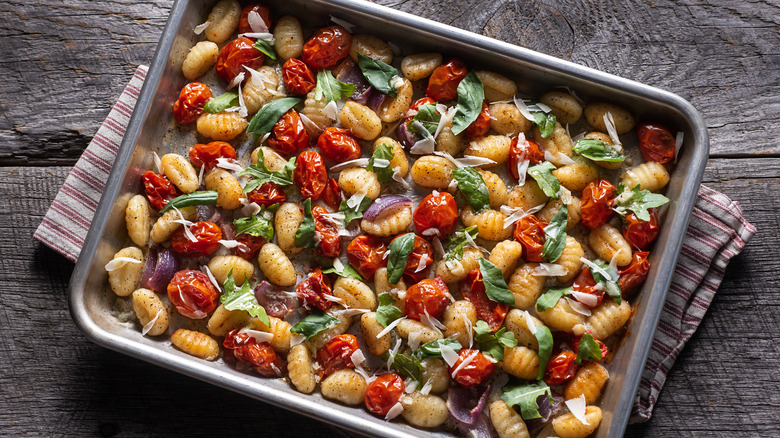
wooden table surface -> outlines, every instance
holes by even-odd
[[[338,436],[338,432],[318,422],[101,348],[87,341],[76,328],[67,310],[67,285],[74,265],[32,239],[32,234],[69,171],[90,140],[138,64],[149,64],[172,2],[163,0],[41,1],[8,0],[0,3],[0,210],[10,218],[0,241],[0,436],[186,436],[197,435]],[[722,286],[699,329],[676,361],[649,422],[629,427],[629,436],[780,436],[780,381],[778,377],[780,308],[779,260],[773,255],[780,246],[778,180],[780,168],[780,4],[775,0],[588,1],[582,0],[458,0],[454,1],[384,0],[379,3],[672,91],[693,103],[704,116],[711,139],[711,154],[703,182],[739,201],[758,232],[743,253],[731,262]]]

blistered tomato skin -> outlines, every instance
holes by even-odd
[[[236,159],[236,153],[234,148],[228,143],[221,141],[215,141],[205,144],[197,144],[191,147],[189,151],[189,159],[196,168],[206,165],[206,170],[211,170],[218,164],[217,160],[221,158],[232,159]]]
[[[325,257],[334,258],[339,256],[341,252],[341,239],[339,235],[339,226],[330,218],[327,210],[321,206],[315,206],[312,210],[312,215],[314,219],[317,245],[314,251],[319,255]]]
[[[298,113],[293,110],[288,110],[277,122],[274,126],[272,132],[273,136],[268,141],[269,146],[281,154],[286,155],[292,154],[309,146],[309,137],[304,125]]]
[[[351,359],[352,354],[359,349],[359,344],[357,339],[354,335],[348,334],[344,334],[334,338],[323,346],[317,353],[317,361],[320,367],[318,375],[323,378],[341,369],[348,368],[353,368],[356,366]]]
[[[379,268],[386,266],[387,262],[384,256],[387,250],[387,246],[382,239],[371,235],[362,234],[354,238],[347,246],[346,252],[349,263],[366,279],[373,279],[376,272]]]
[[[460,290],[463,297],[474,304],[478,319],[485,321],[493,332],[497,331],[501,327],[509,309],[508,305],[495,302],[489,299],[486,293],[481,270],[478,268],[470,272],[460,283]]]
[[[538,143],[527,139],[523,142],[519,142],[519,137],[514,137],[511,143],[510,150],[507,162],[507,168],[509,176],[515,181],[519,181],[518,165],[525,160],[529,160],[529,166],[539,164],[545,161],[544,154]]]
[[[429,238],[436,237],[443,239],[452,233],[458,220],[458,209],[457,204],[453,196],[446,192],[438,192],[426,196],[418,205],[413,215],[413,222],[418,233]]]
[[[317,143],[323,156],[328,159],[337,163],[341,163],[359,158],[361,154],[361,147],[357,138],[349,130],[335,127],[328,127],[322,133],[318,139]]]
[[[613,208],[616,195],[616,187],[610,182],[602,178],[590,182],[582,191],[581,206],[581,222],[586,228],[594,229],[608,222],[614,213]]]
[[[286,368],[286,362],[280,357],[275,352],[268,342],[258,343],[255,338],[246,333],[240,333],[240,329],[235,329],[228,332],[222,345],[230,352],[234,358],[240,362],[248,364],[260,375],[267,377],[281,376]]]
[[[656,207],[648,210],[650,217],[650,221],[642,221],[632,212],[625,216],[622,229],[622,233],[634,250],[642,250],[648,247],[657,237],[660,231],[658,224],[658,216]]]
[[[485,355],[478,350],[474,349],[463,349],[459,351],[457,360],[453,365],[449,367],[449,373],[452,377],[454,371],[459,370],[452,378],[465,388],[471,388],[479,385],[486,381],[491,376],[495,370],[495,364],[485,357]],[[457,368],[469,358],[472,358],[467,365],[459,369]]]
[[[171,200],[177,197],[181,194],[172,182],[165,176],[152,171],[147,171],[142,175],[142,180],[147,198],[155,209],[159,211]]]
[[[349,54],[352,41],[351,35],[341,26],[335,25],[317,30],[306,42],[303,47],[302,60],[314,70],[325,69],[336,65]]]
[[[265,55],[254,47],[255,42],[248,38],[244,37],[239,37],[223,47],[218,56],[215,68],[217,73],[225,82],[230,83],[239,73],[244,72],[246,78],[249,74],[243,67],[248,67],[256,70],[263,66],[265,59]]]
[[[253,3],[246,6],[242,11],[239,22],[239,33],[253,33],[256,31],[251,26],[249,22],[249,15],[251,12],[255,12],[259,14],[269,31],[272,27],[272,23],[270,11],[267,7],[258,3]]]
[[[219,242],[222,238],[222,232],[219,226],[210,222],[198,222],[188,227],[190,233],[194,236],[196,240],[192,241],[185,232],[184,226],[175,231],[170,239],[172,248],[174,252],[185,257],[200,257],[209,255],[219,249]]]
[[[333,305],[333,302],[323,297],[326,295],[332,296],[332,286],[330,280],[322,272],[320,268],[314,268],[306,279],[298,283],[296,287],[296,293],[306,307],[311,308],[316,308],[324,311],[328,309]]]
[[[490,128],[490,123],[491,119],[490,117],[489,108],[485,102],[482,103],[482,108],[476,120],[470,124],[464,132],[466,136],[470,138],[474,138],[481,137],[486,135]]]
[[[543,381],[549,385],[556,385],[564,383],[573,378],[577,371],[578,367],[574,362],[576,358],[576,354],[570,351],[563,351],[549,361],[545,370]]]
[[[341,201],[341,191],[335,178],[330,178],[321,196],[322,201],[332,210],[336,211],[339,209]]]
[[[432,318],[440,319],[449,304],[448,289],[446,285],[439,276],[435,279],[424,279],[408,288],[404,298],[405,302],[405,307],[408,317],[417,320],[421,320],[426,314]]]
[[[545,239],[544,227],[546,227],[547,223],[538,219],[535,215],[529,215],[524,217],[516,223],[514,233],[514,240],[520,243],[523,247],[523,254],[526,261],[531,262],[542,262],[542,252]]]
[[[209,279],[206,274],[195,270],[183,270],[176,273],[167,286],[167,293],[169,298],[180,314],[192,319],[203,319],[216,308],[216,300],[218,299],[219,293]]]
[[[285,86],[292,94],[299,95],[305,95],[316,87],[316,82],[314,74],[307,64],[300,60],[295,58],[291,58],[285,62],[282,68],[282,75]]]
[[[637,292],[644,282],[648,274],[650,267],[650,261],[648,260],[649,252],[635,251],[632,255],[632,260],[628,267],[619,271],[619,287],[624,298],[632,295]]]
[[[297,166],[293,172],[293,178],[295,185],[300,189],[302,197],[314,200],[319,199],[323,192],[328,181],[327,170],[321,155],[315,151],[310,151],[306,150],[299,154],[296,161]]]
[[[439,102],[453,100],[457,98],[457,87],[461,80],[468,74],[468,70],[461,59],[454,58],[441,66],[436,68],[430,77],[426,91],[427,96]]]
[[[235,240],[242,244],[230,249],[231,254],[235,255],[250,261],[256,257],[263,245],[268,242],[264,237],[256,236],[247,233],[243,233],[236,236]]]
[[[676,142],[675,138],[669,130],[660,124],[650,123],[644,123],[637,126],[636,130],[639,142],[640,151],[643,157],[647,161],[654,161],[662,164],[670,161],[675,157]]]
[[[574,291],[595,296],[597,300],[595,305],[590,305],[580,301],[580,303],[589,308],[595,308],[602,302],[605,292],[603,288],[598,288],[589,267],[585,266],[575,279],[572,286]],[[576,297],[574,297],[575,301]]]
[[[268,207],[272,205],[287,202],[287,197],[278,184],[269,181],[247,193],[246,196],[250,201],[262,206]]]
[[[173,112],[175,120],[180,124],[188,124],[194,122],[204,111],[205,104],[212,96],[210,89],[203,83],[193,82],[188,84],[182,89],[178,98],[173,107]]]
[[[398,403],[405,390],[405,385],[402,377],[396,373],[390,373],[379,376],[368,385],[364,397],[364,402],[368,411],[379,416],[385,416],[396,403]]]

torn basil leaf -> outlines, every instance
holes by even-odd
[[[485,258],[479,258],[478,261],[486,294],[489,299],[496,302],[512,306],[515,304],[514,296],[509,290],[504,278],[501,270]]]
[[[571,287],[564,288],[550,289],[538,298],[536,304],[536,308],[537,312],[541,312],[545,310],[549,309],[555,306],[562,297],[572,294],[573,288]]]
[[[395,155],[392,150],[392,146],[385,144],[378,144],[376,147],[370,159],[366,169],[375,173],[380,183],[386,183],[392,180],[393,178],[394,169],[390,165],[390,161]]]
[[[337,323],[340,320],[318,309],[314,309],[314,311],[308,316],[300,321],[291,328],[290,331],[304,336],[309,339]]]
[[[560,190],[560,181],[551,172],[556,169],[555,165],[547,161],[542,163],[528,168],[527,172],[538,184],[547,197],[554,199],[558,199]]]
[[[369,57],[363,54],[358,52],[358,65],[367,81],[375,88],[383,93],[397,98],[397,89],[393,86],[393,82],[400,76],[398,70],[394,67],[383,62]]]
[[[262,136],[272,131],[274,126],[285,113],[302,101],[302,98],[288,97],[275,100],[263,106],[252,118],[247,128],[247,132],[258,136]]]
[[[558,260],[564,249],[566,242],[566,228],[568,216],[568,206],[563,205],[553,217],[548,225],[544,227],[545,239],[542,250],[542,259],[548,263],[553,263]]]
[[[215,98],[213,98],[206,102],[204,107],[204,111],[210,113],[215,114],[223,111],[229,108],[239,105],[238,95],[236,93],[228,91]]]
[[[614,209],[620,216],[625,216],[630,211],[634,212],[638,219],[642,221],[650,221],[650,215],[648,209],[659,207],[671,201],[663,195],[653,193],[646,189],[642,190],[638,184],[630,190],[626,190],[625,184],[620,183],[617,188],[615,201],[616,205]]]
[[[594,161],[613,162],[621,162],[625,160],[625,155],[619,151],[616,147],[600,140],[589,138],[582,138],[575,143],[573,150],[580,155]]]
[[[270,320],[264,308],[258,303],[252,287],[250,286],[248,278],[245,277],[244,283],[240,288],[236,288],[231,269],[224,283],[224,293],[220,299],[221,304],[228,310],[242,310],[246,311],[251,315],[257,318],[267,326],[270,326]]]
[[[390,294],[385,292],[378,295],[379,305],[376,311],[376,319],[383,327],[387,327],[389,324],[403,316],[403,312],[394,305],[394,299]]]
[[[408,233],[395,238],[390,244],[388,248],[389,253],[387,267],[387,278],[389,283],[393,284],[397,284],[403,275],[408,259],[414,248],[415,238],[415,233]]]
[[[472,167],[467,166],[453,170],[453,178],[458,182],[458,187],[468,200],[473,213],[477,214],[490,208],[489,190],[481,174]]]
[[[336,79],[330,70],[318,70],[315,91],[315,99],[324,101],[326,103],[333,101],[337,101],[345,99],[351,96],[355,89],[355,85],[341,82]]]
[[[295,246],[301,248],[316,248],[316,236],[315,223],[312,214],[311,199],[307,198],[304,202],[304,218],[295,234]]]
[[[458,135],[467,129],[477,118],[482,110],[482,105],[485,98],[483,85],[476,74],[472,69],[457,86],[458,101],[455,114],[452,121],[453,126],[452,131],[454,135]]]

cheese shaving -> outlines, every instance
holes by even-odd
[[[355,208],[360,205],[363,199],[364,197],[365,199],[365,194],[359,192],[354,194],[349,198],[347,199],[346,204],[347,206],[351,208]]]
[[[205,170],[205,165],[204,165],[200,167],[198,179],[198,185],[201,186],[203,185],[203,178]]]
[[[466,155],[464,157],[456,160],[458,167],[475,167],[485,165],[491,165],[498,164],[493,160],[488,158]]]
[[[291,334],[290,342],[290,346],[293,347],[305,341],[306,337],[302,335],[293,333],[294,334]]]
[[[244,33],[237,35],[240,37],[244,37],[248,38],[264,40],[270,44],[274,44],[275,40],[273,34],[266,32],[247,32],[249,33]]]
[[[419,121],[413,121],[409,124],[416,128],[416,132],[421,133],[424,138],[418,141],[410,148],[409,152],[412,154],[421,155],[425,155],[432,154],[435,149],[435,139]]]
[[[451,378],[455,379],[458,372],[464,368],[474,360],[479,353],[480,352],[475,350],[469,355],[455,368],[451,374]],[[489,355],[483,355],[486,357]]]
[[[184,218],[180,210],[175,207],[172,207],[175,212],[178,213],[180,219],[175,219],[170,222],[182,224],[185,236],[191,241],[196,243],[197,239],[192,233],[189,229],[189,225],[190,226],[194,225],[194,223]]]
[[[190,318],[195,319],[200,319],[204,318],[208,315],[200,309],[199,311],[197,304],[193,302],[192,298],[188,295],[184,295],[180,285],[176,285],[178,290],[180,299],[184,306],[192,310],[193,316]]]
[[[439,238],[435,237],[432,239],[434,252],[435,256],[439,257],[440,258],[444,256],[445,252],[442,244]]]
[[[248,13],[247,20],[249,25],[253,32],[259,33],[264,32],[269,32],[269,29],[260,14],[256,11],[253,10]]]
[[[445,151],[434,151],[433,154],[444,158],[451,162],[457,167],[459,168],[464,167],[459,161],[460,160],[455,159],[452,155]]]
[[[613,278],[608,271],[603,269],[595,263],[589,260],[584,257],[580,257],[580,261],[591,269],[591,271],[596,272],[603,276],[608,282],[616,281],[616,278]]]
[[[415,380],[411,378],[407,378],[404,380],[404,384],[405,390],[403,391],[407,394],[412,393],[416,390],[418,382]]]
[[[385,416],[385,421],[389,421],[399,416],[403,411],[403,406],[399,401],[390,408]]]
[[[447,329],[438,319],[432,317],[428,314],[427,309],[424,309],[424,314],[420,316],[420,322],[427,326],[433,330],[440,334],[442,333],[441,329]]]
[[[153,158],[155,166],[160,174],[162,174],[161,159],[157,153],[153,151]]]
[[[406,319],[406,317],[402,317],[392,322],[375,336],[377,339],[381,338],[388,333],[394,329],[402,320]]]
[[[323,114],[327,116],[328,118],[332,120],[336,120],[339,112],[338,107],[335,101],[330,101],[323,109]]]
[[[242,208],[241,213],[245,216],[251,216],[258,213],[263,209],[260,205],[254,202],[250,202],[247,198],[239,198],[239,202],[241,202],[244,207]]]
[[[567,205],[567,206],[571,204],[573,201],[572,193],[568,189],[561,185],[559,189],[558,195],[563,204]]]
[[[267,88],[267,84],[268,85],[274,84],[265,72],[261,72],[252,68],[247,66],[243,66],[244,69],[250,73],[250,80],[253,85],[259,87]]]
[[[581,394],[580,397],[568,400],[565,401],[565,404],[569,410],[578,421],[584,425],[589,425],[589,424],[585,415],[586,413],[586,402],[584,394]]]
[[[349,318],[356,315],[361,315],[370,311],[370,310],[366,309],[352,308],[346,308],[348,309],[331,310],[330,314],[335,317],[340,316],[344,318]]]
[[[355,30],[355,25],[347,21],[338,18],[331,15],[330,20],[334,23],[346,29],[349,33],[353,33],[354,28]]]
[[[523,116],[529,121],[533,122],[536,120],[522,99],[514,95],[513,101]]]
[[[339,172],[344,169],[355,167],[366,167],[369,162],[369,158],[359,158],[357,159],[351,160],[332,166],[330,170],[331,173]]]
[[[428,379],[421,389],[420,388],[420,393],[424,394],[426,395],[430,393],[433,384],[432,379]]]
[[[245,104],[241,87],[240,83],[238,86],[239,114],[242,117],[247,117],[248,115],[248,110]]]
[[[578,301],[569,297],[564,297],[570,308],[575,311],[575,312],[587,317],[591,315],[590,309]]]
[[[342,298],[340,298],[333,295],[327,294],[323,294],[322,297],[323,298],[328,301],[334,302],[343,305],[345,308],[345,310],[349,308]]]
[[[299,113],[299,116],[304,125],[307,130],[312,131],[316,131],[320,130],[320,127],[303,113]]]
[[[613,117],[611,112],[606,112],[603,116],[603,120],[607,131],[614,145],[620,145],[622,144],[618,136],[615,126]]]
[[[402,340],[399,337],[393,349],[388,352],[389,355],[388,360],[386,364],[388,369],[391,369],[394,361],[395,356],[398,352],[400,349]],[[397,322],[405,318],[400,318],[399,320],[396,320]],[[381,337],[382,336],[377,336],[377,338]]]
[[[376,378],[377,377],[370,373],[365,368],[359,365],[356,365],[354,370],[363,377],[367,384],[373,382]]]
[[[598,303],[598,297],[595,295],[581,292],[574,290],[572,293],[573,298],[578,302],[590,308],[594,308]]]
[[[576,162],[566,155],[560,152],[552,152],[548,150],[544,151],[545,160],[549,161],[554,164],[558,166],[562,166],[567,165],[576,164]]]
[[[211,23],[208,21],[194,27],[193,31],[196,35],[200,35]]]
[[[217,162],[216,167],[233,172],[240,172],[244,170],[244,168],[233,160],[228,158],[221,157],[216,160]]]
[[[563,276],[567,274],[568,270],[564,267],[560,265],[556,264],[543,263],[539,263],[539,265],[532,271],[532,275],[537,276]]]
[[[441,343],[439,345],[443,360],[447,363],[449,367],[454,366],[458,359],[458,353],[453,350],[452,348],[445,344]]]
[[[496,359],[489,355],[484,355],[484,356],[489,362],[494,363],[494,364],[498,362]]]
[[[675,146],[674,161],[672,162],[676,163],[677,161],[679,152],[683,144],[684,138],[684,132],[680,131],[679,130],[676,134],[675,141]]]
[[[529,211],[525,211],[520,207],[511,207],[503,204],[500,208],[500,212],[507,216],[504,220],[503,227],[507,228],[524,217],[525,217],[541,210],[544,208],[545,204],[541,204],[528,210]]]
[[[419,261],[418,266],[414,272],[417,273],[422,271],[426,269],[430,263],[434,262],[433,261],[428,255],[427,253],[423,253]]]
[[[238,84],[242,83],[245,77],[245,73],[244,72],[240,72],[237,76],[233,78],[227,87],[227,90],[229,90],[236,87]]]
[[[399,89],[402,88],[405,83],[404,79],[398,76],[394,76],[389,82],[390,86],[391,86],[397,90],[401,90]]]
[[[525,184],[527,173],[527,171],[530,165],[530,161],[526,158],[525,160],[519,161],[516,168],[518,176],[518,185],[521,186]]]
[[[245,328],[243,328],[237,333],[242,334],[246,334],[250,337],[255,339],[259,343],[270,343],[274,337],[273,333],[256,330]]]
[[[215,287],[217,290],[221,292],[222,290],[221,286],[220,286],[210,269],[207,265],[205,265],[201,267],[201,271],[207,274],[208,277],[210,281]]]
[[[245,246],[242,243],[235,240],[219,240],[218,243],[225,247],[229,249],[232,249],[241,246]]]
[[[363,353],[360,349],[358,349],[354,351],[350,357],[350,359],[355,366],[361,366],[364,362],[365,364],[365,357]]]
[[[142,261],[131,257],[116,257],[105,265],[105,269],[108,273],[119,269],[127,263],[142,263]]]
[[[394,180],[399,183],[407,190],[411,190],[411,185],[401,176],[400,171],[400,167],[394,167],[394,172],[392,176],[393,180]]]
[[[145,335],[144,336],[152,329],[159,318],[165,311],[164,307],[156,313],[155,317],[142,327],[142,335]]]
[[[410,332],[408,337],[407,342],[409,346],[413,351],[418,349],[419,346],[421,342],[421,338],[422,334],[421,332],[414,331],[416,332]]]
[[[473,327],[472,323],[468,317],[465,313],[461,314],[461,315],[463,319],[467,334],[468,334],[469,344],[469,348],[472,348],[473,344]]]
[[[438,139],[438,136],[444,128],[448,124],[453,120],[458,108],[454,106],[448,109],[445,105],[441,104],[436,104],[437,112],[441,115],[439,123],[433,137]]]

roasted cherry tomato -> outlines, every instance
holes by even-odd
[[[210,89],[203,83],[193,82],[188,84],[182,89],[178,98],[173,107],[173,111],[174,117],[179,124],[186,124],[194,122],[204,111],[204,107],[206,103],[212,96]]]
[[[622,234],[635,250],[641,250],[646,248],[650,243],[656,239],[660,231],[658,224],[657,208],[652,208],[648,210],[650,217],[650,221],[642,221],[632,212],[625,216],[622,230]]]
[[[515,137],[511,142],[510,151],[507,162],[508,175],[517,182],[519,179],[519,165],[527,159],[529,162],[529,166],[545,162],[544,153],[536,142],[527,139],[523,142],[519,142],[519,137]]]
[[[375,273],[380,268],[386,266],[387,262],[385,258],[385,254],[387,250],[387,245],[380,238],[371,235],[361,234],[353,239],[348,245],[346,249],[346,253],[350,264],[367,280],[372,281]]]
[[[474,304],[475,306],[478,319],[485,321],[493,332],[497,331],[501,327],[509,309],[508,305],[496,302],[489,299],[486,293],[481,270],[478,268],[471,271],[460,283],[460,290],[463,297]]]
[[[594,229],[606,223],[612,217],[616,188],[612,183],[602,178],[598,178],[587,185],[582,191],[581,206],[581,222],[586,228]]]
[[[408,288],[404,299],[407,316],[412,319],[419,320],[427,314],[429,316],[433,318],[440,319],[449,304],[449,290],[440,276],[433,279],[424,279],[413,285]]]
[[[435,69],[430,77],[426,91],[426,95],[439,102],[453,100],[457,98],[457,87],[463,78],[468,74],[468,70],[461,59],[454,58],[446,63],[441,65]]]
[[[322,206],[316,206],[312,208],[312,215],[314,220],[317,245],[314,252],[323,257],[335,258],[339,256],[341,252],[341,239],[339,235],[339,225],[330,217],[330,213]]]
[[[299,154],[296,162],[297,166],[293,172],[293,179],[295,184],[300,190],[303,197],[315,200],[319,199],[324,190],[328,180],[327,174],[327,170],[321,155],[315,151],[306,150]]]
[[[189,232],[195,237],[195,241],[190,240],[183,226],[174,232],[170,239],[172,250],[178,254],[187,257],[200,257],[209,255],[214,252],[219,248],[219,242],[222,238],[222,232],[219,226],[210,222],[198,222],[188,227]]]
[[[491,120],[488,106],[484,101],[482,104],[482,109],[474,122],[469,125],[464,132],[467,137],[474,138],[481,137],[487,134],[490,128],[490,124]]]
[[[351,47],[352,39],[351,35],[341,26],[336,25],[328,27],[322,28],[314,32],[305,43],[303,47],[302,60],[314,70],[323,69],[334,66],[347,56]]]
[[[249,15],[252,11],[260,15],[267,29],[271,29],[272,25],[272,22],[269,8],[258,3],[253,3],[244,7],[239,22],[239,33],[252,33],[259,32],[259,30],[253,29],[250,24]]]
[[[572,338],[570,344],[572,348],[575,355],[575,359],[579,351],[579,345],[583,335],[572,335]],[[601,353],[601,359],[605,358],[609,351],[607,346],[603,342],[599,340],[594,337],[594,339],[599,346]],[[586,330],[584,334],[591,334],[590,330]]]
[[[449,373],[455,381],[465,388],[471,388],[479,385],[486,381],[491,376],[495,370],[495,364],[491,361],[481,352],[475,349],[461,349],[458,354],[458,359],[453,365],[449,367]],[[469,361],[464,367],[458,369],[461,363]],[[459,370],[454,375],[455,370]]]
[[[282,76],[285,86],[292,94],[299,95],[305,95],[316,87],[316,82],[314,74],[307,64],[296,58],[291,58],[285,62],[282,68]]]
[[[346,368],[354,368],[355,365],[351,359],[352,354],[359,349],[359,344],[357,338],[351,334],[343,334],[334,338],[321,347],[317,354],[317,361],[320,367],[318,374],[321,379],[339,370]]]
[[[634,294],[641,286],[644,282],[648,274],[650,267],[650,261],[648,260],[649,252],[635,251],[632,255],[632,262],[624,269],[619,271],[619,285],[623,297],[628,297]]]
[[[408,125],[413,119],[421,107],[428,104],[436,104],[435,100],[429,97],[423,97],[414,102],[410,107],[409,111],[407,111],[407,114],[413,114],[408,116],[404,117],[403,122],[404,125]]]
[[[296,292],[305,307],[309,308],[313,307],[324,311],[328,309],[332,306],[333,302],[323,297],[326,295],[332,296],[332,287],[330,279],[323,275],[322,271],[318,268],[314,268],[306,279],[298,283],[296,287]]]
[[[574,362],[576,358],[576,354],[570,351],[563,351],[549,361],[545,370],[543,381],[549,385],[556,385],[561,384],[573,378],[577,371],[578,367]]]
[[[317,143],[323,156],[328,159],[335,162],[340,163],[356,159],[360,157],[361,153],[361,147],[357,138],[349,130],[333,127],[327,127],[319,137]]]
[[[330,178],[322,194],[321,198],[324,203],[333,210],[336,211],[339,209],[341,201],[341,191],[338,185],[338,183],[335,178]]]
[[[538,219],[535,215],[531,214],[522,218],[516,223],[514,233],[514,240],[518,241],[523,247],[523,254],[526,261],[531,262],[542,262],[542,255],[543,245],[545,241],[545,234],[544,229],[547,225],[547,223]]]
[[[245,76],[249,74],[243,67],[248,67],[254,69],[258,69],[263,66],[265,59],[265,55],[260,51],[254,47],[255,42],[248,38],[244,37],[239,37],[223,47],[218,56],[215,68],[218,75],[226,82],[230,83],[239,73],[244,72]]]
[[[292,154],[309,146],[309,137],[304,125],[298,113],[291,109],[282,116],[274,126],[272,131],[273,135],[268,141],[269,146],[279,153],[286,155]]]
[[[429,242],[420,236],[415,235],[414,246],[412,252],[409,257],[404,271],[403,278],[404,282],[408,285],[414,284],[427,277],[430,270],[433,264],[433,251]],[[416,272],[421,263],[425,267]]]
[[[159,211],[171,200],[177,197],[181,194],[177,188],[163,175],[150,171],[146,171],[142,177],[145,193],[152,206]]]
[[[578,300],[577,301],[589,308],[593,308],[599,305],[603,299],[605,294],[605,291],[596,287],[597,285],[593,277],[589,267],[585,266],[575,279],[572,286],[573,286],[574,291],[595,296],[597,300],[595,304],[591,305]]]
[[[256,339],[247,333],[241,333],[241,329],[232,329],[226,336],[223,342],[223,346],[232,353],[233,357],[240,362],[250,365],[259,374],[266,377],[281,376],[286,368],[286,362],[280,357],[275,352],[268,342],[258,343]]]
[[[267,242],[265,238],[260,236],[255,236],[247,233],[243,233],[236,236],[235,240],[242,244],[230,249],[231,254],[236,255],[247,260],[252,260],[256,257],[263,245]]]
[[[434,192],[423,199],[418,205],[414,212],[413,217],[414,224],[418,233],[429,238],[436,237],[443,239],[452,233],[458,220],[458,207],[453,196],[446,192]]]
[[[647,161],[652,161],[660,163],[666,163],[672,160],[675,156],[676,140],[669,130],[660,124],[648,123],[644,123],[637,126],[636,130],[639,142],[640,151],[643,157]]]
[[[269,181],[254,189],[246,194],[247,198],[251,201],[263,206],[269,206],[283,203],[287,201],[287,196],[276,183]]]
[[[206,170],[212,170],[218,163],[217,161],[219,158],[236,159],[236,154],[235,150],[229,143],[221,141],[214,141],[207,144],[197,144],[191,147],[189,151],[189,159],[196,168],[206,165]]]
[[[216,302],[219,296],[219,293],[206,274],[200,271],[192,270],[181,270],[176,273],[168,284],[167,289],[168,296],[180,314],[192,319],[203,319],[216,308]]]
[[[381,416],[385,416],[395,404],[399,402],[400,398],[404,393],[405,385],[402,377],[396,373],[390,373],[379,376],[367,385],[364,397],[364,402],[368,411]]]

